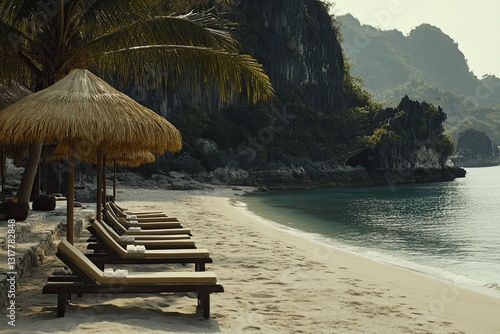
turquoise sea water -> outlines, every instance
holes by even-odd
[[[380,261],[400,266],[463,285],[476,288],[500,296],[500,167],[468,168],[466,177],[447,182],[389,187],[335,188],[300,191],[275,191],[245,195],[238,199],[239,205],[274,225],[299,235]]]

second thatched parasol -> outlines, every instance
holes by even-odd
[[[116,166],[125,166],[136,167],[143,164],[155,162],[156,158],[154,154],[146,150],[140,151],[129,151],[125,152],[116,150],[114,152],[102,157],[106,162],[101,165],[103,166],[98,166],[98,180],[97,189],[98,191],[97,198],[101,198],[101,202],[104,202],[106,191],[106,167],[113,167],[113,198],[116,198]],[[84,145],[80,145],[78,150],[74,150],[75,157],[80,160],[99,164],[97,151],[92,151]],[[49,151],[47,159],[50,160],[67,160],[67,147],[64,145],[58,145]]]

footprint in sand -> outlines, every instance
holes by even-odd
[[[269,294],[261,293],[251,293],[250,296],[254,298],[273,298],[277,296]]]
[[[242,329],[243,331],[254,330],[259,330],[262,328],[255,326],[247,326]]]
[[[365,294],[362,292],[351,289],[350,289],[347,291],[345,292],[347,293],[354,296],[362,296]]]

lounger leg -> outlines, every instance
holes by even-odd
[[[195,271],[205,271],[205,263],[196,263],[195,266]]]
[[[202,293],[202,302],[203,312],[203,316],[205,319],[209,319],[210,313],[210,293],[206,292],[204,293]]]
[[[58,294],[57,311],[57,317],[64,317],[65,312],[65,308],[66,304],[68,301],[68,295],[63,293],[59,293],[61,294]]]

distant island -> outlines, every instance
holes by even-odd
[[[489,74],[479,79],[471,72],[466,59],[456,42],[438,27],[427,24],[423,24],[413,29],[407,36],[396,30],[383,31],[369,25],[362,25],[351,13],[337,17],[343,38],[342,46],[352,63],[351,70],[352,75],[361,79],[366,88],[376,100],[392,106],[403,95],[407,94],[413,99],[440,105],[448,116],[445,126],[446,131],[457,141],[459,133],[471,128],[484,131],[493,141],[500,143],[500,119],[496,116],[500,111],[500,78]]]
[[[479,167],[496,166],[500,165],[500,158],[499,160],[500,153],[498,145],[491,140],[485,133],[484,131],[477,130],[470,128],[460,133],[457,142],[457,154],[452,158],[454,162],[463,167]]]

